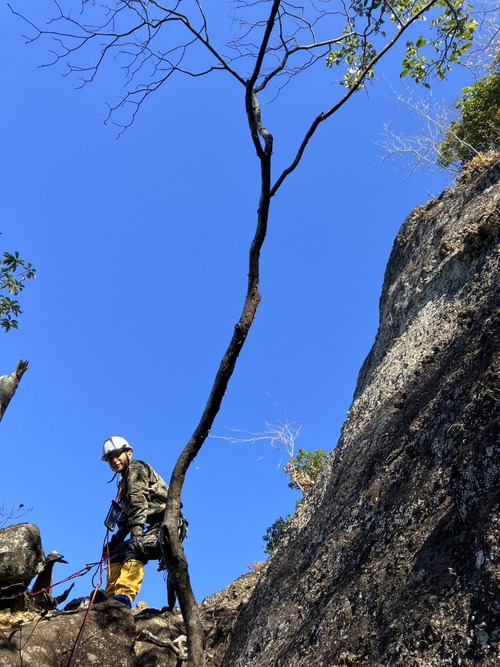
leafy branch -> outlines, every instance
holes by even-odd
[[[17,319],[22,312],[18,300],[10,297],[17,297],[25,286],[25,281],[36,278],[36,272],[31,263],[27,262],[21,258],[18,252],[11,254],[5,251],[1,260],[0,258],[0,292],[4,292],[0,297],[0,325],[6,332],[11,329],[18,329],[18,321]]]

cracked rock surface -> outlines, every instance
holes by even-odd
[[[239,616],[223,667],[337,667],[357,664],[364,667],[500,665],[500,375],[500,167],[498,163],[469,182],[446,191],[436,200],[415,210],[404,223],[394,243],[387,269],[380,304],[380,326],[374,345],[361,370],[351,409],[329,466],[299,510],[284,543],[273,556],[250,601]]]

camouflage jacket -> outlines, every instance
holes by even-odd
[[[161,518],[166,506],[168,487],[164,481],[154,470],[150,465],[142,461],[133,459],[125,470],[119,483],[119,503],[123,511],[117,522],[118,528],[117,534],[123,539],[128,532],[133,536],[141,536],[146,523],[157,523]]]

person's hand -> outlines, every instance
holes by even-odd
[[[132,549],[141,551],[143,547],[144,542],[142,536],[132,536],[129,542],[129,545]]]

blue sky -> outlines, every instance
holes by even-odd
[[[99,559],[104,532],[103,521],[114,492],[110,472],[100,459],[101,443],[110,435],[122,435],[135,446],[135,457],[149,461],[168,482],[175,460],[200,419],[217,367],[241,312],[246,284],[248,246],[253,234],[258,200],[258,166],[246,124],[242,89],[222,74],[204,79],[174,79],[145,105],[132,127],[117,140],[117,129],[103,124],[107,105],[121,94],[120,71],[108,66],[94,84],[78,91],[60,67],[38,68],[48,58],[49,43],[27,46],[20,34],[25,28],[2,1],[0,10],[1,141],[0,252],[17,250],[37,268],[37,279],[23,291],[20,330],[1,335],[0,374],[11,372],[20,358],[29,360],[29,368],[1,424],[0,502],[7,510],[21,503],[33,510],[23,518],[40,526],[44,550],[58,549],[71,563],[55,571],[61,578]],[[267,422],[287,421],[302,425],[297,448],[333,450],[352,398],[358,371],[373,342],[378,324],[378,302],[386,263],[398,228],[413,208],[439,193],[448,182],[443,174],[399,172],[380,158],[382,151],[377,145],[385,122],[397,117],[402,128],[413,126],[392,101],[391,84],[398,84],[394,59],[388,62],[368,95],[361,93],[317,133],[300,166],[272,203],[269,231],[262,255],[262,304],[211,434],[230,437],[234,430],[262,432]],[[217,592],[265,557],[261,537],[275,519],[292,511],[298,495],[287,487],[285,454],[265,443],[235,444],[210,437],[188,473],[183,498],[191,532],[185,545],[197,600]],[[319,68],[264,109],[264,120],[275,137],[276,168],[285,165],[304,129],[338,92],[331,70]],[[164,581],[151,562],[139,599],[155,607],[165,604]],[[434,96],[450,101],[468,80],[458,71],[448,81],[434,86]],[[92,589],[89,577],[78,581],[73,594],[82,596]],[[51,3],[44,0],[37,9],[50,17]],[[222,28],[222,10],[211,33]],[[31,4],[20,0],[19,10]]]

